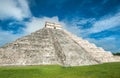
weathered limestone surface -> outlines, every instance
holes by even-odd
[[[15,41],[11,43],[7,44],[0,48],[0,64],[1,66],[10,65],[30,65],[53,64],[57,64],[65,66],[77,66],[86,65],[99,64],[105,62],[113,62],[120,61],[120,57],[116,57],[114,56],[109,52],[103,51],[105,50],[101,48],[94,45],[95,44],[90,43],[86,40],[83,40],[83,39],[76,36],[67,31],[60,28],[54,28],[46,27],[44,28],[39,30],[24,37],[20,38]]]

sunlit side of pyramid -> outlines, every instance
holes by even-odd
[[[0,48],[0,64],[1,66],[10,65],[40,65],[53,64],[57,64],[65,66],[74,66],[89,65],[98,64],[106,62],[113,62],[120,61],[120,58],[114,56],[109,52],[104,51],[104,49],[97,47],[92,43],[89,43],[88,41],[78,37],[63,29],[62,28],[60,24],[50,23],[51,22],[46,22],[45,27],[31,34],[18,39],[15,41],[11,43],[7,44]]]

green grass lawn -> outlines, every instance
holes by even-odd
[[[97,65],[85,66],[69,67],[64,67],[56,65],[52,65],[38,66],[16,66],[4,67],[0,67],[0,78],[120,78],[120,62],[116,63],[108,63]]]

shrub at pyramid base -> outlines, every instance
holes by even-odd
[[[97,47],[93,44],[88,42],[88,41],[82,39],[61,28],[62,27],[58,24],[51,23],[47,22],[44,28],[37,31],[28,35],[18,39],[15,41],[11,43],[7,44],[0,48],[0,64],[1,66],[10,65],[40,65],[53,64],[57,64],[65,66],[76,66],[87,65],[100,64],[106,62],[113,62],[120,61],[120,58],[115,56],[114,56],[109,52],[104,51],[104,49]]]

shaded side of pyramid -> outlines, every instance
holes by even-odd
[[[55,25],[55,24],[50,24],[50,25],[49,27],[46,27],[19,39],[11,43],[7,44],[0,48],[0,65],[37,65],[55,64],[57,64],[65,66],[75,66],[88,65],[99,64],[105,62],[112,62],[119,61],[118,58],[115,57],[109,52],[104,51],[102,48],[99,48],[85,40],[76,36],[72,34],[67,31],[60,28],[56,28]],[[53,27],[50,26],[52,25],[52,26],[55,26]],[[59,27],[58,24],[57,27]]]

